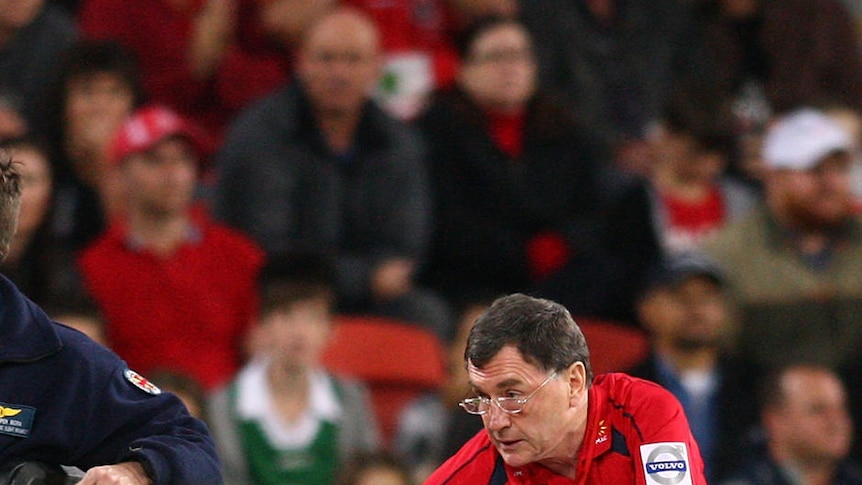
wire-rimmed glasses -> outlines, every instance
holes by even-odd
[[[555,370],[535,389],[525,397],[499,397],[495,398],[485,397],[477,397],[465,399],[458,403],[467,413],[478,415],[483,415],[489,411],[491,402],[495,403],[499,409],[508,414],[517,414],[521,413],[525,404],[540,390],[549,382],[558,375]]]

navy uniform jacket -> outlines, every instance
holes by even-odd
[[[0,276],[0,467],[31,460],[78,467],[85,470],[94,466],[133,460],[140,461],[158,484],[183,485],[216,485],[221,483],[220,466],[213,443],[204,424],[189,415],[179,400],[171,394],[161,393],[144,379],[129,370],[118,356],[76,331],[50,321],[41,309],[22,295],[7,278]]]

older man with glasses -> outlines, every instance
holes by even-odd
[[[460,406],[469,413],[481,416],[484,428],[430,476],[425,485],[492,484],[596,484],[705,485],[703,462],[681,406],[671,393],[655,384],[618,373],[602,374],[593,378],[585,337],[565,307],[552,301],[516,294],[499,299],[477,319],[468,339],[465,357],[470,382],[476,395],[461,402]]]

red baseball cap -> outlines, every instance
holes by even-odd
[[[108,146],[107,162],[116,166],[129,156],[136,153],[146,152],[159,142],[170,136],[179,136],[188,140],[197,151],[202,160],[213,151],[213,143],[206,133],[167,107],[160,105],[150,105],[142,108],[133,113],[117,130]]]

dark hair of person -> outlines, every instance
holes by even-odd
[[[146,100],[145,91],[141,82],[137,59],[117,41],[107,40],[81,39],[71,46],[65,53],[58,66],[58,75],[50,93],[45,102],[46,116],[50,125],[44,128],[55,146],[51,147],[57,154],[61,153],[66,136],[64,125],[65,109],[69,86],[72,81],[89,78],[99,74],[108,74],[116,77],[129,88],[133,96],[133,107],[140,107]]]
[[[517,19],[501,15],[487,15],[478,18],[459,31],[455,37],[454,44],[460,60],[468,59],[471,54],[472,47],[476,40],[487,32],[498,27],[512,25],[520,27],[527,33],[526,29]]]
[[[727,98],[720,95],[716,86],[709,82],[696,80],[689,80],[678,83],[670,96],[663,113],[664,126],[674,133],[691,136],[703,150],[719,153],[730,159],[736,152],[736,137],[733,113]]]
[[[707,81],[687,80],[677,84],[667,101],[662,118],[665,127],[674,133],[691,136],[704,150],[719,153],[727,157],[734,156],[736,149],[736,137],[734,116],[727,98],[722,96],[716,85]]]
[[[341,469],[336,480],[335,485],[352,485],[356,484],[365,472],[377,469],[384,469],[394,471],[402,477],[404,484],[411,485],[413,482],[410,476],[407,466],[393,454],[386,452],[361,452],[350,456],[345,464]]]
[[[105,323],[102,311],[98,304],[91,294],[85,287],[80,285],[74,286],[70,285],[55,292],[49,295],[42,306],[45,312],[53,318],[60,316],[68,316],[72,315],[88,318],[104,326]]]
[[[258,276],[258,287],[261,313],[265,314],[284,309],[290,308],[294,303],[319,298],[326,299],[334,308],[336,279],[334,266],[330,259],[322,254],[313,252],[290,252],[269,256]]]
[[[465,359],[478,368],[485,367],[506,345],[514,345],[526,361],[542,369],[560,371],[577,362],[582,362],[586,371],[587,385],[591,384],[593,376],[590,362],[588,346],[584,335],[566,308],[558,303],[545,299],[531,297],[523,294],[516,293],[498,299],[478,318],[469,335],[465,352]]]
[[[0,149],[0,261],[4,260],[8,253],[10,245],[16,230],[20,206],[20,175],[16,168],[11,154],[8,150]]]
[[[82,39],[72,46],[65,54],[62,65],[62,78],[64,91],[70,80],[91,76],[102,73],[109,73],[117,76],[128,86],[135,96],[137,103],[143,100],[144,92],[140,80],[140,75],[137,60],[118,42],[110,40],[100,40]]]
[[[784,387],[784,377],[788,374],[793,371],[805,369],[820,370],[838,375],[835,370],[823,365],[803,362],[793,362],[782,365],[778,365],[770,368],[762,374],[757,386],[757,403],[761,411],[781,407],[787,398]]]

